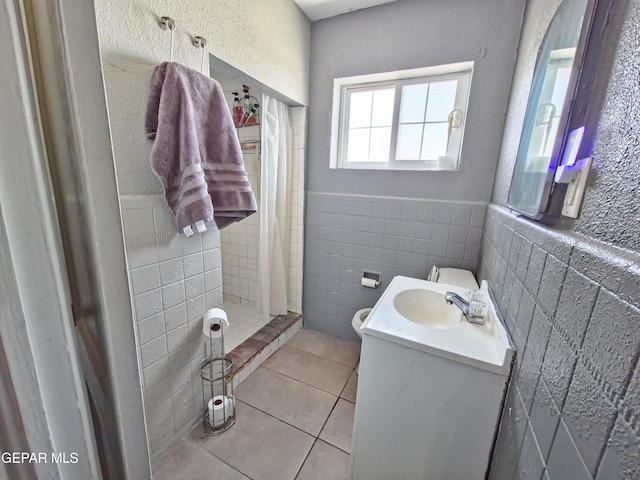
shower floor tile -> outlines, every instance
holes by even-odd
[[[234,349],[257,332],[271,321],[273,317],[265,319],[257,311],[255,304],[237,304],[225,302],[223,308],[227,314],[229,322],[229,328],[225,337],[226,344],[224,350],[229,351]]]
[[[348,476],[350,443],[355,405],[347,399],[355,398],[356,378],[353,357],[357,360],[358,346],[320,333],[302,329],[268,361],[254,371],[236,390],[236,422],[230,429],[218,436],[205,437],[200,423],[183,439],[178,442],[153,463],[154,478],[182,478],[187,479],[212,478],[262,480],[346,480]],[[287,370],[291,375],[276,370],[289,360],[299,364],[296,369]],[[286,329],[292,320],[283,315],[278,320]],[[287,351],[270,363],[285,347]],[[278,328],[272,320],[270,326]],[[261,332],[269,335],[268,329]],[[353,363],[352,367],[342,362]]]

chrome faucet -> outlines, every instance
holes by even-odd
[[[456,293],[449,291],[445,293],[445,300],[447,304],[452,304],[459,308],[469,323],[477,324],[481,325],[485,323],[483,315],[476,315],[470,312],[469,306],[469,302]]]

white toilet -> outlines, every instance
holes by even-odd
[[[362,339],[362,334],[360,330],[369,313],[371,312],[372,308],[365,308],[357,311],[354,316],[352,320],[352,326],[357,335]]]
[[[473,274],[468,270],[453,268],[440,268],[433,266],[427,278],[428,281],[436,282],[469,289],[470,290],[477,290],[480,288]],[[352,326],[357,335],[362,338],[361,328],[372,308],[365,308],[357,311],[353,317],[352,322]]]
[[[436,282],[473,290],[477,290],[480,288],[473,274],[468,270],[453,268],[440,268],[433,266],[427,278],[428,281]]]

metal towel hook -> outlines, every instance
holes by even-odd
[[[162,16],[159,23],[160,27],[165,30],[169,29],[171,34],[170,41],[170,55],[169,57],[170,61],[173,61],[173,53],[174,39],[175,21],[170,17],[166,16]]]
[[[199,36],[194,36],[192,42],[195,48],[202,48],[201,72],[206,74],[205,69],[205,62],[207,50],[206,51],[207,42],[206,38]]]

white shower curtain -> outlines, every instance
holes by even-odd
[[[289,106],[266,95],[262,95],[262,150],[260,184],[260,213],[258,262],[258,312],[266,318],[270,315],[287,314],[288,298],[289,244],[289,233],[291,185],[291,156],[292,136],[289,118]]]

